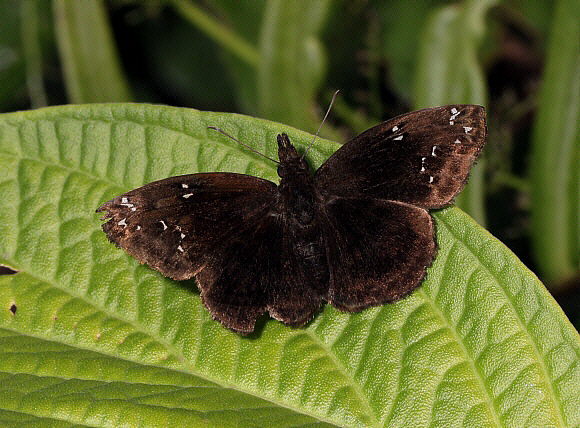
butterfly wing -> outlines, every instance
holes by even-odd
[[[400,299],[419,286],[435,256],[436,246],[433,220],[427,210],[448,205],[465,185],[470,168],[484,145],[486,136],[485,113],[483,107],[468,105],[455,105],[422,110],[403,115],[378,125],[356,137],[338,150],[315,174],[315,185],[322,200],[325,215],[324,230],[330,278],[328,300],[340,309],[352,311]]]
[[[245,222],[235,233],[220,242],[220,247],[207,254],[205,266],[195,275],[200,289],[202,301],[213,317],[232,330],[243,333],[251,332],[258,317],[266,311],[271,298],[272,289],[271,278],[278,269],[279,264],[271,248],[280,240],[275,218],[266,215],[250,224]]]
[[[205,265],[207,255],[217,250],[224,240],[271,212],[275,207],[277,187],[274,183],[248,175],[225,173],[205,173],[172,177],[151,183],[117,197],[102,205],[97,211],[104,211],[107,221],[102,227],[109,240],[125,250],[131,255],[167,276],[180,280],[191,278]]]
[[[293,232],[291,226],[279,212],[277,187],[274,183],[247,175],[224,173],[207,173],[173,177],[151,183],[117,197],[101,206],[97,211],[104,211],[107,222],[102,226],[109,240],[142,262],[172,278],[182,280],[195,276],[201,292],[202,301],[214,318],[232,330],[243,333],[251,332],[258,317],[267,311],[275,318],[287,324],[300,325],[310,319],[321,304],[321,293],[316,291],[311,278],[301,269],[292,245]]]
[[[208,256],[206,264],[196,276],[201,289],[202,301],[215,318],[232,330],[245,334],[252,332],[257,318],[267,310],[273,318],[290,325],[302,325],[311,318],[322,303],[322,296],[316,292],[316,286],[300,267],[291,242],[291,233],[284,223],[284,217],[277,215],[264,216],[253,224],[247,224],[240,230],[222,243],[221,248]],[[326,290],[329,283],[325,282]]]
[[[320,192],[330,195],[357,197],[363,196],[404,202],[430,209],[445,206],[461,191],[467,181],[469,170],[484,145],[486,136],[485,113],[483,107],[471,105],[452,105],[415,111],[384,122],[364,132],[345,144],[318,169],[315,175],[315,183]]]
[[[328,301],[341,310],[358,311],[368,307],[398,300],[417,288],[426,274],[426,268],[430,266],[436,253],[436,246],[433,221],[428,212],[424,209],[404,203],[372,198],[336,197],[324,206],[326,221],[323,222],[330,279]]]

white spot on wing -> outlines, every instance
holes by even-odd
[[[182,233],[181,233],[180,237],[181,235],[181,239],[185,238],[186,235]]]
[[[458,139],[456,139],[454,143],[455,144],[461,144],[461,141]]]
[[[449,124],[452,125],[454,124],[454,121],[460,113],[455,107],[451,109],[451,112],[452,114],[449,120]]]
[[[429,176],[429,183],[432,183],[434,179],[434,177],[433,176]]]
[[[136,230],[141,230],[141,226],[139,225],[138,224]]]
[[[163,226],[163,230],[166,230],[168,228],[166,224],[162,219],[160,222]]]
[[[136,207],[131,207],[132,212],[133,211],[136,211]]]
[[[127,204],[128,202],[128,198],[126,197],[122,197],[121,200],[121,204]]]
[[[392,132],[397,132],[399,128],[397,127],[399,126],[395,126],[392,128]]]
[[[435,150],[437,146],[435,146],[437,145],[433,146],[431,155],[435,157],[436,157],[436,155]]]
[[[183,197],[184,198],[186,199],[194,195],[192,194],[194,193],[187,193],[189,194],[184,194]]]
[[[188,184],[184,183],[182,183],[182,188],[189,188]]]
[[[180,244],[177,248],[179,251],[183,253],[184,251],[184,250]]]
[[[403,135],[397,137],[395,137],[394,140],[399,141],[403,140]]]
[[[466,134],[468,134],[473,128],[471,127],[465,126],[463,127]]]
[[[127,226],[126,219],[127,218],[123,218],[122,220],[118,222],[118,225],[126,227]]]

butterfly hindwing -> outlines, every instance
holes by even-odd
[[[341,310],[354,311],[400,299],[418,287],[435,255],[436,249],[433,220],[427,210],[409,204],[371,198],[337,197],[325,205],[324,210],[328,220],[324,223],[330,279],[328,301]]]
[[[315,175],[315,182],[318,189],[329,195],[361,197],[365,196],[400,201],[427,208],[440,208],[450,203],[466,183],[469,171],[485,142],[486,131],[484,107],[469,105],[452,105],[415,111],[384,122],[364,132],[345,144],[318,169]]]
[[[104,211],[107,222],[103,224],[103,229],[111,242],[124,249],[131,255],[169,277],[180,280],[190,278],[203,267],[206,255],[222,245],[225,238],[241,229],[242,225],[267,215],[274,207],[276,200],[276,184],[248,175],[225,173],[204,173],[173,177],[148,184],[117,197],[101,206],[97,211]]]
[[[301,269],[292,245],[288,245],[287,239],[291,232],[286,229],[281,216],[265,216],[255,222],[242,225],[238,231],[222,242],[220,248],[207,255],[205,266],[196,276],[201,292],[202,303],[208,308],[212,315],[230,329],[245,334],[253,331],[255,322],[260,315],[268,310],[272,317],[289,325],[302,325],[311,318],[322,303],[322,298],[316,291],[311,279],[305,275],[305,270]]]
[[[207,254],[204,266],[195,276],[201,292],[202,302],[212,315],[230,329],[243,333],[251,332],[258,317],[266,311],[271,300],[272,287],[270,282],[272,277],[279,271],[280,260],[276,257],[275,246],[279,240],[279,235],[275,217],[265,216],[250,223],[240,224],[238,230],[221,242],[220,247]]]

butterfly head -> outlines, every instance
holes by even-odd
[[[278,174],[281,178],[285,178],[290,174],[294,174],[302,172],[308,174],[308,166],[305,160],[300,156],[295,148],[291,143],[287,134],[283,133],[277,136],[278,147],[278,151],[280,162],[278,168]]]

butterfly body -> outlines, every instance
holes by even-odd
[[[320,197],[316,192],[315,184],[313,178],[310,174],[308,164],[292,145],[286,133],[277,136],[280,162],[278,169],[280,180],[278,188],[280,196],[279,214],[282,218],[284,235],[286,243],[296,255],[296,261],[305,273],[305,279],[311,283],[311,288],[315,288],[323,296],[328,280],[328,272],[326,260],[326,251],[322,234],[320,213],[321,203]]]
[[[267,310],[273,318],[290,325],[301,325],[311,319],[325,300],[342,310],[355,311],[400,299],[419,286],[436,253],[434,222],[428,210],[448,205],[465,184],[469,170],[484,144],[486,135],[484,109],[478,106],[458,105],[421,110],[379,124],[344,145],[311,177],[306,159],[299,155],[286,134],[278,135],[280,185],[256,177],[230,173],[206,173],[172,177],[149,184],[119,196],[100,207],[108,220],[102,228],[112,242],[165,275],[180,280],[196,277],[202,300],[214,318],[233,330],[244,334],[253,331],[256,319]]]

